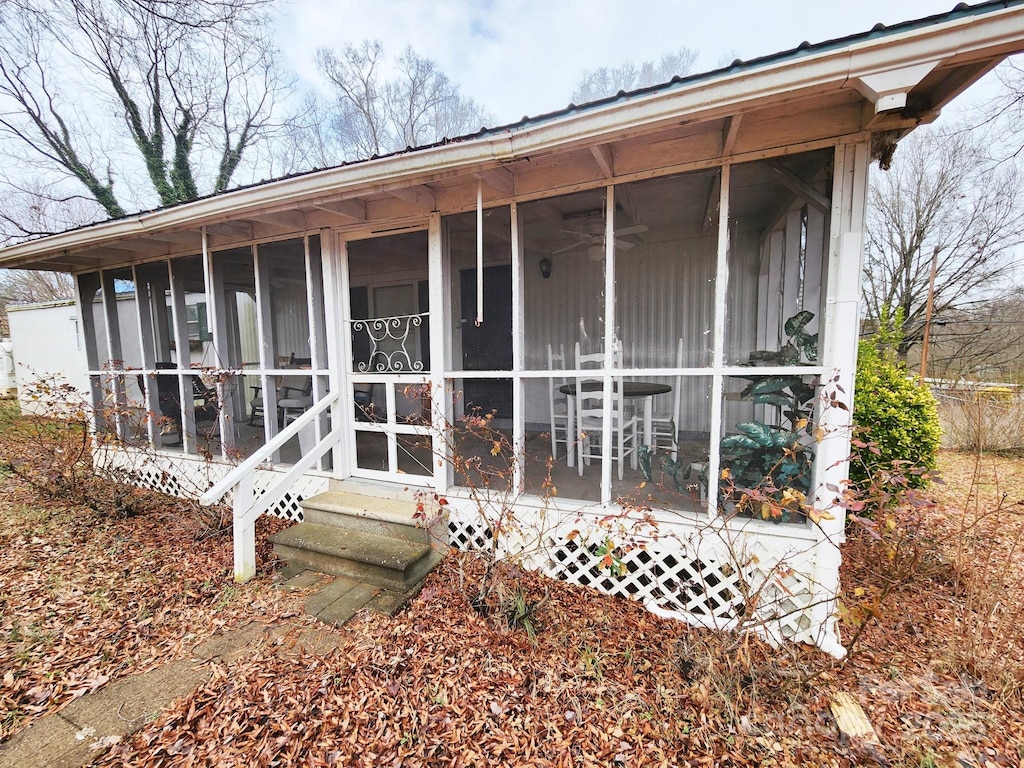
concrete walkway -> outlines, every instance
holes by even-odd
[[[0,768],[80,768],[103,754],[110,745],[136,731],[176,699],[188,694],[212,677],[211,661],[231,662],[245,657],[293,630],[299,629],[299,640],[291,648],[296,654],[301,650],[321,654],[336,647],[338,638],[325,627],[289,624],[269,625],[253,622],[244,627],[214,636],[196,646],[189,658],[177,660],[146,672],[125,677],[77,699],[58,712],[43,718],[15,735],[0,747]],[[304,584],[315,581],[306,575]],[[286,582],[284,586],[295,588],[297,585]],[[318,592],[308,598],[314,601]]]

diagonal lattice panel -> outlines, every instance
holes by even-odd
[[[814,541],[794,541],[781,536],[766,537],[730,532],[726,527],[695,524],[664,524],[640,546],[612,550],[608,566],[607,532],[598,524],[589,525],[582,518],[540,533],[538,553],[510,553],[526,565],[550,577],[594,588],[604,593],[640,601],[659,614],[672,615],[699,624],[724,628],[747,628],[775,639],[788,639],[816,644],[835,625],[830,613],[815,616],[815,607],[831,599],[814,581]],[[479,515],[457,506],[449,511],[448,525],[450,545],[468,551],[489,551],[492,545],[491,532]],[[520,526],[529,527],[529,520],[520,519]],[[543,523],[538,516],[536,525],[539,532]]]

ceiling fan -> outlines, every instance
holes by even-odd
[[[586,249],[591,260],[599,261],[603,258],[605,243],[605,222],[603,217],[600,213],[581,216],[566,217],[562,223],[576,228],[563,228],[561,231],[577,238],[577,242],[554,251],[552,255],[560,254],[577,249]],[[615,245],[617,249],[627,250],[634,247],[638,244],[622,238],[629,235],[642,233],[648,231],[649,227],[642,224],[621,228],[615,228]]]

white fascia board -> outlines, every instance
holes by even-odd
[[[488,136],[283,179],[162,210],[140,214],[0,249],[0,265],[30,263],[34,260],[166,229],[187,229],[298,204],[338,198],[339,194],[358,196],[418,182],[440,171],[453,175],[527,157],[534,153],[556,151],[636,132],[638,127],[685,120],[706,120],[734,113],[750,103],[815,89],[823,92],[848,87],[862,87],[859,78],[928,62],[936,65],[958,55],[990,49],[1024,49],[1024,7],[1019,6],[976,16],[970,16],[896,34],[890,34],[795,58],[788,57],[751,69],[691,83],[544,122],[516,127]]]

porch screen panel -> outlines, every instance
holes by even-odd
[[[223,293],[215,299],[223,303],[223,348],[217,348],[204,355],[221,370],[256,370],[261,369],[259,321],[257,310],[257,285],[253,251],[252,247],[242,247],[213,253],[213,266]],[[224,385],[230,390],[236,436],[236,447],[242,455],[247,455],[264,443],[268,436],[276,433],[278,421],[273,415],[278,410],[271,398],[275,395],[273,379],[265,386],[266,380],[254,375],[235,375]],[[269,419],[263,419],[266,413],[272,414]]]
[[[820,377],[816,375],[784,375],[761,372],[753,366],[747,376],[725,376],[723,391],[723,420],[719,446],[722,474],[719,479],[719,513],[727,517],[745,517],[777,523],[806,523],[800,504],[813,496],[813,467],[818,448],[815,434]]]
[[[813,498],[813,467],[817,450],[815,426],[818,411],[817,392],[823,372],[819,365],[818,327],[824,312],[829,217],[831,212],[833,149],[816,151],[733,166],[729,194],[730,240],[725,349],[726,364],[750,372],[727,375],[723,382],[721,431],[715,436],[720,459],[719,513],[728,516],[740,515],[787,523],[805,523],[798,510],[804,498]]]
[[[148,386],[156,392],[156,407],[151,413],[158,421],[158,447],[167,450],[213,452],[219,443],[218,410],[220,406],[214,393],[215,376],[198,374],[182,376],[178,371],[219,367],[208,320],[209,308],[202,257],[197,255],[139,267],[136,273],[140,281],[139,295],[148,302],[149,312],[140,312],[140,318],[148,314],[149,323],[140,332],[151,336],[153,361],[148,365]]]
[[[266,271],[267,299],[269,305],[270,327],[264,329],[265,342],[269,348],[269,355],[274,368],[310,368],[312,356],[310,344],[310,330],[305,261],[305,248],[302,238],[261,244],[257,248],[261,269]]]
[[[604,189],[598,189],[521,204],[518,209],[522,228],[524,262],[525,370],[542,371],[548,368],[546,349],[549,344],[556,350],[564,349],[571,358],[578,341],[584,354],[601,351],[605,319]],[[547,415],[545,403],[527,401],[527,421],[535,421],[537,413]]]
[[[483,221],[483,322],[477,323],[478,292],[477,219],[475,212],[445,217],[442,222],[448,249],[452,314],[456,321],[452,342],[452,369],[466,371],[511,371],[513,366],[512,343],[512,260],[509,207],[484,210]],[[509,378],[464,378],[459,385],[462,393],[460,412],[487,413],[509,426],[512,418],[512,387]]]
[[[726,318],[726,360],[729,365],[797,365],[817,362],[817,347],[805,342],[817,335],[827,281],[826,268],[833,150],[829,149],[733,166],[730,194],[731,250],[729,260],[730,277]]]
[[[595,189],[521,204],[518,208],[523,256],[524,369],[535,374],[524,381],[523,395],[525,454],[524,478],[528,492],[543,495],[549,460],[551,479],[562,497],[598,501],[600,497],[600,463],[581,478],[577,473],[575,454],[578,435],[566,433],[569,397],[558,388],[576,380],[570,372],[575,366],[576,346],[583,355],[602,352],[605,332],[605,189]]]
[[[268,425],[272,434],[303,414],[314,402],[313,356],[305,241],[300,238],[259,244],[257,248],[257,288],[263,292],[257,315],[262,326],[263,365],[276,371],[268,389],[263,391],[264,407],[276,409],[276,423]],[[302,453],[315,442],[311,428],[302,440],[295,439],[283,450],[280,458],[283,463]],[[250,387],[260,382],[246,375],[246,384]],[[269,388],[274,389],[274,405],[270,405]],[[246,368],[263,366],[251,366],[247,359]]]
[[[709,171],[654,179],[616,187],[616,300],[617,336],[622,342],[624,368],[703,368],[711,365],[715,267],[718,227],[717,205],[721,180],[718,169]]]

